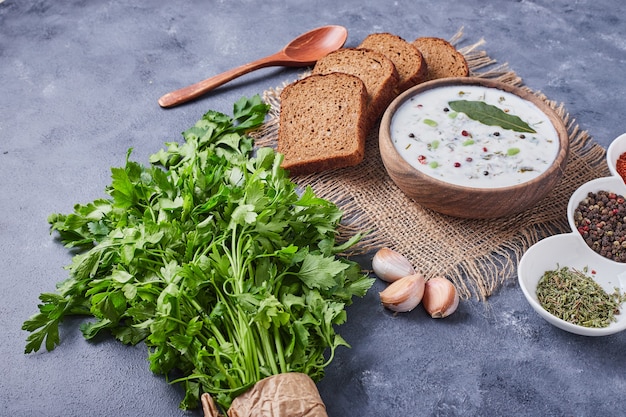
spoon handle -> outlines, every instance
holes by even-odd
[[[238,77],[258,69],[273,66],[284,64],[284,56],[280,53],[278,53],[240,66],[229,70],[199,82],[168,93],[162,96],[158,101],[159,105],[164,108],[172,107],[189,101],[198,97],[213,89],[218,87]]]

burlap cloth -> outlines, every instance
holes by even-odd
[[[526,250],[543,237],[570,231],[566,214],[566,208],[570,196],[577,187],[591,179],[609,175],[605,160],[605,149],[594,141],[586,131],[581,131],[562,104],[555,103],[539,92],[532,92],[547,102],[562,118],[568,130],[571,145],[567,168],[558,186],[534,207],[516,215],[504,218],[485,220],[460,219],[437,213],[423,207],[406,196],[387,175],[378,151],[378,125],[368,135],[364,162],[355,167],[335,170],[312,175],[292,177],[293,181],[300,186],[310,185],[317,195],[334,202],[345,212],[342,233],[369,232],[356,249],[365,253],[387,246],[405,255],[426,277],[444,276],[454,282],[462,298],[476,298],[484,301],[498,289],[507,279],[515,279],[517,263]],[[499,64],[480,49],[485,40],[464,47],[461,42],[462,30],[450,40],[467,58],[471,76],[494,79],[524,88],[521,78],[505,64]],[[276,146],[280,102],[279,95],[283,86],[264,92],[264,100],[272,106],[267,123],[256,134],[256,146]]]

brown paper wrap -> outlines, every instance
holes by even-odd
[[[307,374],[294,372],[275,375],[263,379],[256,383],[252,388],[236,398],[227,412],[227,417],[327,417],[325,406],[313,381]],[[220,417],[219,411],[209,394],[205,393],[200,397],[205,417]]]

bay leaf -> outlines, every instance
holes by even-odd
[[[535,133],[537,132],[519,117],[505,112],[496,106],[488,104],[482,101],[457,100],[448,102],[449,107],[457,112],[465,113],[470,118],[490,126],[498,126],[508,130],[527,133]]]

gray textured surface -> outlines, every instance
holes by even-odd
[[[347,46],[356,46],[369,32],[390,31],[410,40],[419,36],[450,37],[463,26],[466,43],[485,38],[485,48],[494,59],[508,63],[530,87],[565,105],[573,118],[603,146],[625,131],[626,18],[620,0],[452,1],[268,1],[171,2],[139,0],[134,2],[32,1],[0,0],[0,285],[0,358],[0,416],[150,416],[201,415],[177,410],[182,392],[149,372],[144,345],[129,348],[107,338],[93,344],[83,340],[75,320],[62,326],[62,345],[53,352],[23,355],[25,334],[19,327],[35,311],[38,295],[63,279],[70,254],[49,235],[46,217],[53,212],[69,212],[74,204],[102,197],[112,166],[122,166],[127,148],[134,147],[134,159],[143,162],[166,141],[175,140],[209,108],[230,113],[233,101],[295,79],[300,70],[271,68],[248,75],[191,104],[168,110],[159,109],[157,100],[163,93],[274,52],[299,33],[324,24],[342,24],[350,30]],[[395,317],[379,307],[376,291],[380,284],[349,310],[349,322],[339,331],[354,347],[341,350],[318,386],[331,416],[450,416],[481,415],[576,416],[623,415],[626,386],[626,333],[597,339],[575,336],[550,326],[531,310],[512,276],[486,307],[476,301],[463,301],[456,315],[444,321],[428,320],[421,310]]]

